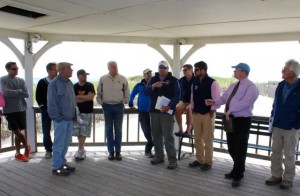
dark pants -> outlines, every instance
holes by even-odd
[[[138,115],[140,124],[145,137],[147,141],[147,143],[145,147],[145,153],[151,153],[151,151],[154,145],[152,139],[151,129],[150,120],[150,116],[149,112],[143,112],[139,111]]]
[[[47,111],[47,107],[42,107],[41,110],[42,125],[43,137],[43,143],[46,151],[48,152],[52,152],[52,145],[53,145],[50,133],[51,129],[51,120],[49,116]]]
[[[237,117],[233,119],[233,132],[227,132],[227,141],[228,149],[229,153],[232,158],[234,163],[233,168],[231,172],[235,180],[240,180],[244,175],[245,168],[245,164],[247,153],[249,134],[251,122],[251,118],[249,117]]]
[[[111,153],[115,153],[113,152],[119,153],[121,152],[122,132],[122,127],[124,111],[124,104],[102,104],[103,112],[104,112],[105,126],[105,133],[106,135],[108,152]]]

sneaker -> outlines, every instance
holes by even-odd
[[[80,160],[84,160],[86,157],[86,150],[80,150],[80,155],[79,153],[80,157],[79,155]]]
[[[169,162],[168,167],[167,165],[167,169],[171,170],[175,170],[173,169],[177,168],[177,163],[175,162]]]
[[[27,162],[28,160],[29,159],[25,156],[21,154],[15,154],[15,160],[22,162]]]
[[[202,164],[204,165],[200,166],[200,169],[204,171],[206,171],[210,169],[211,169],[212,165],[206,164]]]
[[[282,182],[282,178],[280,177],[281,178],[277,178],[273,176],[272,176],[267,180],[265,181],[266,185],[273,185],[280,184]]]
[[[160,160],[156,158],[155,158],[149,162],[153,165],[159,164],[164,162],[164,160]]]
[[[191,135],[192,134],[188,131],[185,131],[182,135],[182,136],[186,136],[186,137]]]
[[[74,172],[75,171],[75,167],[70,166],[67,164],[66,164],[62,167],[65,171],[66,170],[70,172]]]
[[[80,159],[79,153],[79,149],[78,152],[77,150],[74,156],[75,159],[78,160]]]
[[[122,159],[122,155],[120,153],[116,153],[116,160],[121,161]]]
[[[196,160],[194,161],[190,163],[189,162],[189,167],[193,167],[191,168],[195,167],[198,167],[204,165],[202,164]]]
[[[52,156],[52,152],[46,152],[44,156],[46,159],[49,158],[53,157]]]
[[[64,169],[64,167],[62,167],[56,170],[52,170],[52,174],[60,176],[67,176],[71,173],[69,172],[71,171]]]
[[[154,158],[154,155],[150,152],[146,152],[145,155],[146,156],[150,158]]]
[[[114,158],[114,153],[110,153],[108,157],[108,160],[112,161],[113,159],[114,161],[115,156]]]
[[[281,184],[280,185],[280,189],[282,189],[286,190],[292,187],[293,185],[293,181],[291,181],[283,180]]]
[[[25,151],[24,156],[28,159],[30,157],[31,147],[29,144],[25,149]]]

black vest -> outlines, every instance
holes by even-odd
[[[195,79],[193,83],[193,88],[192,90],[193,94],[194,108],[193,112],[203,114],[205,114],[211,111],[211,106],[206,106],[205,103],[205,99],[212,99],[211,92],[211,86],[212,84],[215,80],[210,77],[207,74],[204,79],[201,81],[199,77],[195,78]]]
[[[159,112],[160,114],[160,111],[155,109],[155,107],[158,95],[159,96],[164,96],[170,99],[172,99],[174,95],[174,85],[176,85],[177,79],[174,77],[173,77],[171,73],[168,73],[168,74],[163,81],[164,83],[162,87],[160,88],[156,88],[152,93],[150,107],[150,112]],[[150,80],[152,84],[156,82],[160,81],[160,78],[157,72],[154,77]]]

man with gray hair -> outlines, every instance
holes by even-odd
[[[116,160],[122,160],[121,152],[122,132],[122,127],[124,111],[124,104],[127,104],[129,99],[129,88],[127,79],[123,76],[118,73],[118,67],[116,61],[108,61],[108,67],[109,73],[101,77],[98,84],[97,93],[97,102],[102,105],[105,121],[105,133],[107,141],[107,146],[109,154],[108,159],[112,161],[116,158]]]
[[[48,107],[47,110],[50,117],[53,121],[54,127],[54,132],[53,155],[53,168],[52,173],[56,175],[62,176],[66,176],[75,171],[75,167],[68,166],[65,156],[68,150],[69,144],[70,144],[73,131],[73,121],[75,117],[76,98],[73,85],[69,78],[71,78],[73,70],[71,69],[72,64],[65,62],[61,62],[56,65],[56,70],[60,73],[48,84],[47,103]]]
[[[273,185],[280,184],[280,189],[288,189],[293,186],[293,182],[295,175],[295,154],[299,139],[300,123],[299,110],[300,112],[300,79],[298,78],[300,69],[298,62],[294,60],[290,60],[285,63],[284,69],[283,67],[282,72],[282,76],[283,80],[278,85],[275,92],[275,96],[273,105],[273,109],[271,113],[270,124],[270,130],[272,130],[272,143],[271,166],[271,176],[265,183],[268,185]],[[282,166],[282,162],[284,163],[285,169],[283,170]],[[283,154],[285,158],[283,162]]]

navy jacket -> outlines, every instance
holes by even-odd
[[[169,74],[164,78],[163,82],[165,82],[161,88],[156,88],[152,91],[152,84],[156,83],[156,82],[160,81],[160,78],[157,72],[154,77],[151,78],[151,79],[146,86],[145,91],[144,89],[144,94],[147,95],[151,96],[150,104],[150,108],[149,112],[160,113],[160,110],[156,110],[155,107],[158,96],[164,96],[171,100],[168,106],[169,106],[172,111],[173,109],[173,115],[175,112],[176,104],[179,102],[180,98],[180,88],[179,83],[177,78],[173,77],[171,73],[167,73]]]
[[[133,102],[136,95],[138,94],[138,101],[137,99],[138,110],[142,112],[149,112],[150,102],[150,96],[146,96],[144,93],[144,90],[147,84],[146,80],[144,79],[142,79],[141,82],[137,83],[134,87],[130,95],[129,106],[129,107],[133,107],[134,106]]]
[[[194,75],[190,81],[189,81],[184,77],[180,78],[179,83],[180,83],[181,95],[181,99],[179,99],[185,103],[190,103],[191,93],[191,87],[195,78]]]
[[[283,96],[283,89],[287,81],[283,81],[279,83],[276,89],[275,93],[275,97],[273,105],[273,109],[271,115],[272,118],[273,116],[273,126],[276,127],[287,130],[289,130],[293,128],[296,129],[300,129],[300,79],[297,79],[297,83],[295,87],[288,95],[286,101],[284,101]]]
[[[210,77],[207,74],[201,81],[199,77],[196,78],[193,83],[193,87],[192,91],[193,93],[194,107],[193,112],[202,114],[203,115],[211,111],[211,106],[206,106],[205,101],[205,99],[212,99],[211,92],[211,88],[212,84],[215,80]]]

